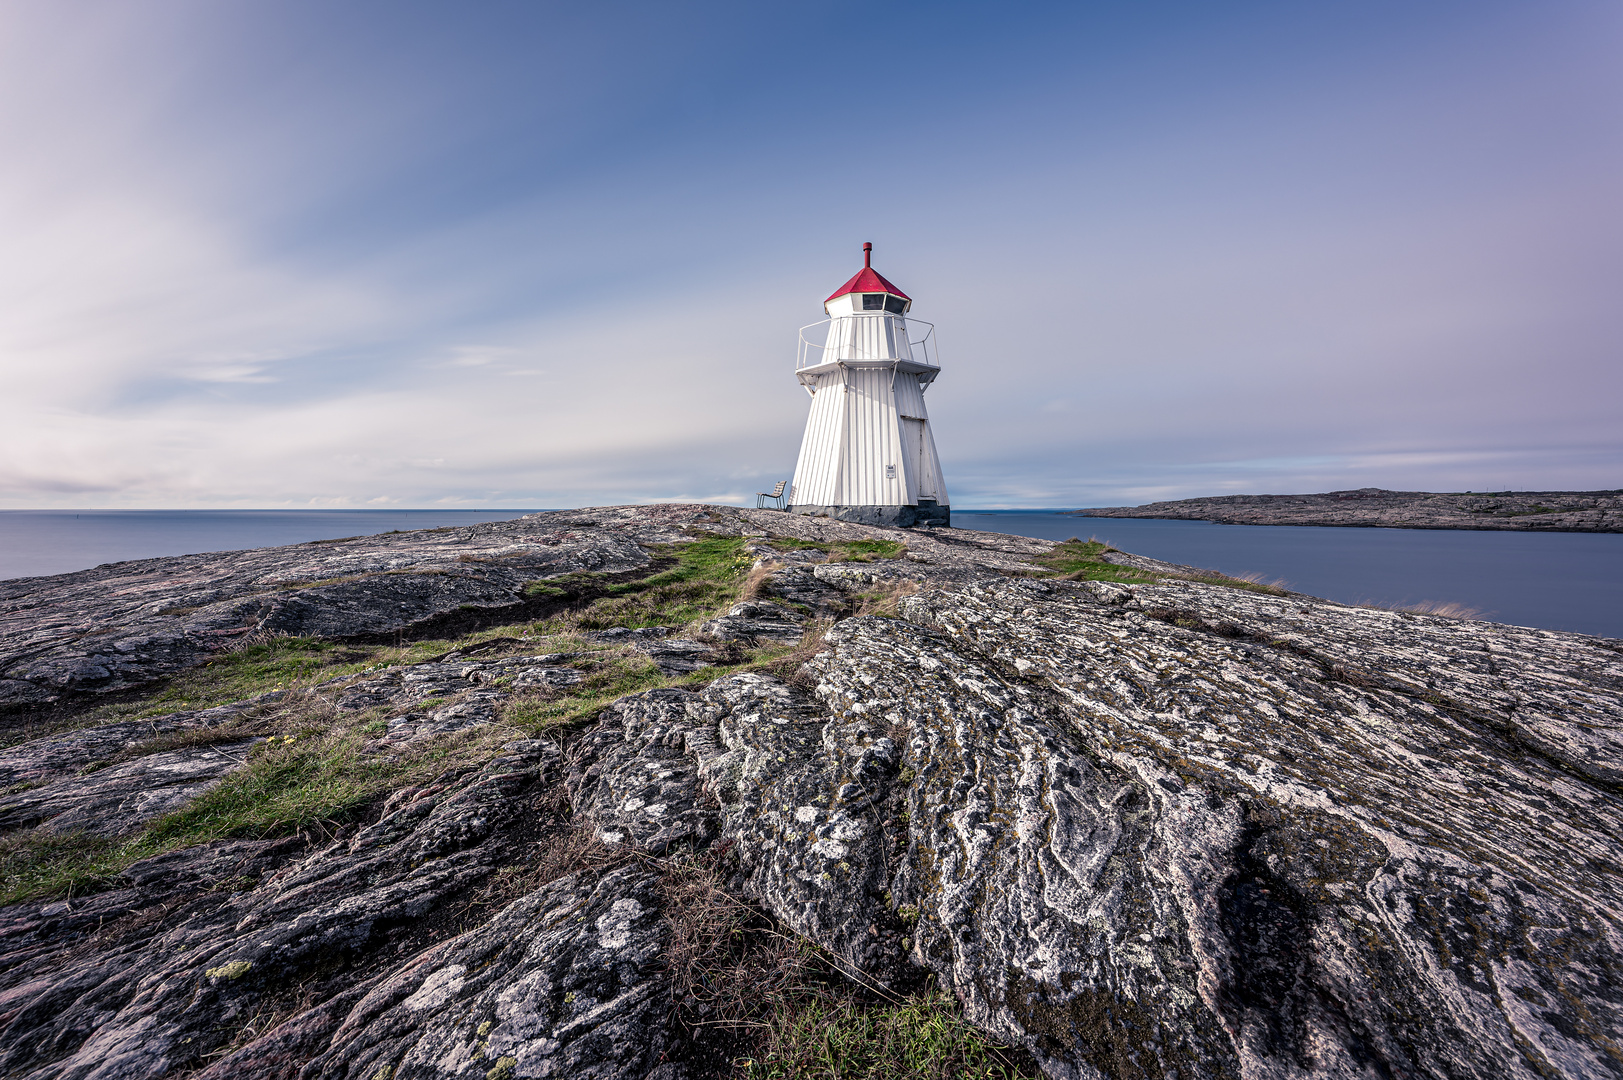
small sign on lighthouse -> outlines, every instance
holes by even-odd
[[[898,526],[950,524],[950,508],[923,395],[940,371],[932,324],[905,319],[913,300],[871,268],[872,243],[864,243],[864,268],[825,300],[828,319],[801,328],[797,365],[797,377],[813,399],[790,494],[790,511],[868,524]],[[821,345],[807,339],[826,326]]]

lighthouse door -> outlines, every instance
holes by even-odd
[[[930,468],[925,422],[922,418],[902,416],[903,449],[906,458],[910,484],[916,491],[913,499],[938,499],[934,471]]]

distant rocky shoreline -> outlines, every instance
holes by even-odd
[[[1330,526],[1436,529],[1594,532],[1623,532],[1623,490],[1563,492],[1432,493],[1363,488],[1317,494],[1283,495],[1240,495],[1157,502],[1134,507],[1090,508],[1077,513],[1091,517],[1203,520],[1224,524]]]

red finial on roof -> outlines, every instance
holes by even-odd
[[[898,288],[889,282],[871,268],[872,243],[866,241],[863,245],[864,255],[864,268],[844,285],[825,300],[825,304],[840,296],[855,292],[885,292],[906,300],[911,299]]]

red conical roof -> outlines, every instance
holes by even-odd
[[[908,296],[871,268],[871,243],[864,243],[865,267],[825,300],[825,304],[840,296],[856,292],[885,292],[899,297],[905,300],[911,300]]]

